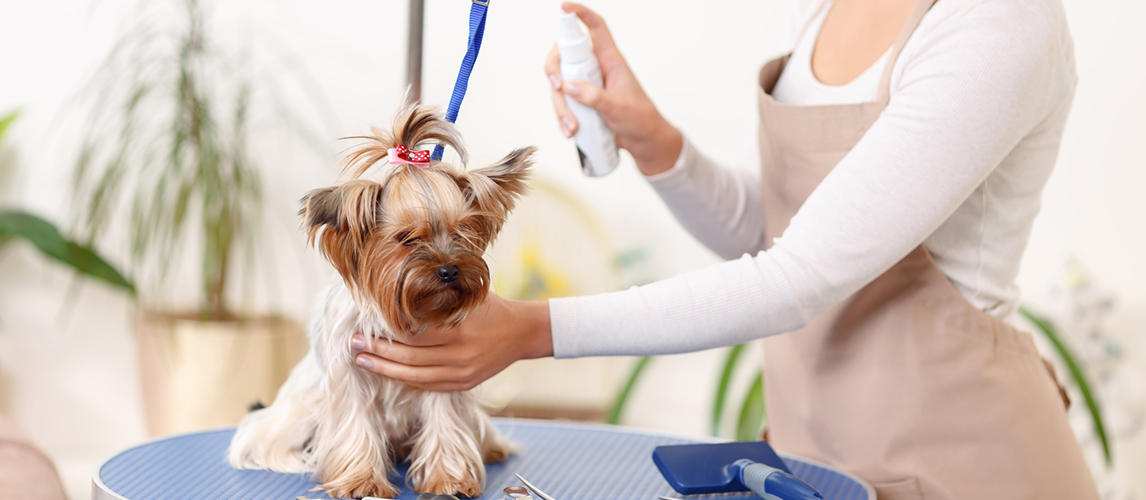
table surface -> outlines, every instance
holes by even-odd
[[[661,495],[683,499],[664,480],[650,457],[656,446],[704,442],[699,438],[672,436],[606,425],[561,423],[516,419],[495,419],[496,424],[509,440],[521,445],[521,449],[503,463],[487,465],[487,484],[481,500],[499,500],[505,497],[503,487],[521,485],[513,473],[518,473],[556,500],[654,500]],[[227,464],[225,456],[234,428],[229,428],[162,438],[121,452],[100,465],[93,476],[93,499],[162,500],[296,500],[299,496],[315,499],[330,499],[323,491],[310,491],[315,485],[308,474],[285,474],[254,470],[235,470]],[[783,456],[793,473],[819,490],[827,500],[875,500],[872,491],[854,478],[830,468],[795,457]],[[720,500],[761,500],[757,495],[746,493],[694,496],[688,499],[720,496]],[[403,486],[401,500],[414,500],[418,495]],[[394,477],[394,484],[404,484],[402,477]],[[403,477],[406,470],[403,466],[396,472]]]

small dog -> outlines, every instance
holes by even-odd
[[[395,463],[407,458],[411,461],[407,479],[415,492],[477,497],[485,484],[484,462],[503,461],[511,449],[469,392],[430,392],[357,368],[349,340],[358,331],[370,339],[406,340],[429,325],[457,326],[486,297],[491,277],[482,256],[523,192],[535,147],[517,149],[492,166],[466,171],[429,159],[428,152],[405,149],[432,141],[454,148],[465,164],[467,157],[456,128],[427,106],[409,105],[399,112],[391,132],[373,129],[366,142],[352,149],[342,163],[344,182],[309,192],[302,200],[301,223],[309,239],[333,265],[340,275],[320,296],[311,329],[311,350],[292,372],[271,406],[248,414],[240,424],[229,449],[229,462],[236,468],[260,468],[283,472],[311,472],[332,497],[397,497],[398,491],[387,478]],[[388,157],[390,165],[379,181],[363,178],[369,167]]]

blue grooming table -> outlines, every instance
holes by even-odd
[[[706,442],[702,439],[665,435],[620,427],[515,419],[495,419],[496,426],[513,442],[521,445],[521,450],[503,463],[487,465],[487,484],[481,500],[499,500],[506,497],[502,489],[521,484],[513,475],[517,472],[557,500],[654,500],[661,495],[682,499],[664,480],[650,458],[656,446]],[[93,500],[295,500],[299,498],[330,499],[323,491],[310,491],[315,485],[308,474],[285,474],[253,470],[235,470],[228,465],[225,456],[234,428],[225,428],[163,438],[123,451],[98,466],[93,475]],[[875,500],[874,490],[854,477],[826,466],[796,457],[782,455],[793,473],[819,490],[827,500]],[[761,500],[758,496],[747,493],[690,496],[688,500],[712,497],[722,500]],[[403,486],[401,500],[414,500],[418,495]],[[391,478],[395,484],[404,485],[404,479]],[[397,471],[404,478],[404,467]]]

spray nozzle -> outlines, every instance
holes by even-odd
[[[568,62],[579,62],[592,56],[592,45],[579,19],[575,13],[566,13],[561,16],[560,31],[558,38],[558,45],[562,60]]]

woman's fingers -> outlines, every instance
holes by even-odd
[[[588,82],[576,80],[571,80],[564,83],[564,93],[578,102],[596,110],[604,117],[611,116],[613,109],[613,102],[612,95],[607,91]]]
[[[607,74],[611,69],[624,64],[623,59],[603,18],[595,12],[580,4],[572,2],[563,2],[562,7],[563,11],[569,13],[575,13],[589,31],[589,35],[593,45],[594,53],[603,69]]]
[[[560,56],[556,45],[554,45],[550,52],[545,65],[545,69],[551,88],[551,96],[554,109],[558,119],[558,124],[565,137],[572,137],[577,130],[578,124],[568,107],[562,89],[563,85],[560,74]]]
[[[378,339],[371,342],[365,342],[364,347],[358,347],[362,345],[354,340],[362,341],[361,335],[356,334],[352,340],[352,348],[357,351],[385,358],[398,363],[411,366],[457,366],[465,363],[468,359],[453,345],[430,344],[426,345],[411,345],[386,339]]]
[[[560,54],[557,46],[555,43],[547,55],[544,66],[544,70],[550,83],[552,90],[556,91],[560,91],[561,84],[560,63]]]
[[[361,367],[383,376],[402,381],[420,389],[436,391],[459,391],[471,389],[479,384],[481,380],[467,367],[437,366],[410,366],[368,353],[359,353],[356,357],[356,361]]]
[[[568,108],[564,94],[559,91],[554,91],[552,97],[553,103],[558,119],[558,124],[562,131],[563,135],[567,138],[572,137],[576,132],[579,125],[577,121]]]

